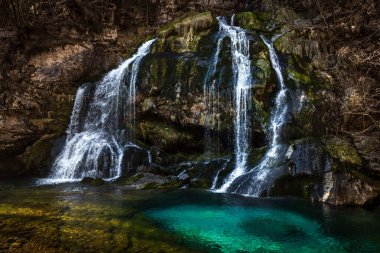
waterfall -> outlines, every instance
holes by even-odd
[[[237,178],[245,173],[247,168],[247,160],[249,151],[250,123],[249,111],[251,106],[251,93],[252,83],[251,64],[249,48],[250,42],[248,35],[245,30],[233,25],[228,25],[226,19],[220,16],[218,19],[221,32],[222,32],[231,39],[231,47],[232,65],[234,77],[234,107],[235,111],[234,122],[234,139],[235,163],[235,167],[223,184],[217,191],[221,192],[225,192],[235,180]]]
[[[217,66],[220,60],[220,55],[222,48],[223,40],[225,39],[226,35],[221,25],[219,25],[219,31],[217,35],[216,49],[213,56],[206,74],[203,84],[204,99],[206,108],[207,114],[205,121],[205,153],[212,151],[215,151],[219,153],[219,149],[220,141],[218,137],[213,135],[212,130],[219,128],[219,124],[218,119],[215,118],[215,114],[219,114],[219,109],[220,89],[219,82],[220,77],[216,77],[217,70]],[[217,147],[212,144],[217,143]]]
[[[150,52],[150,49],[155,40],[151,40],[146,42],[139,48],[137,53],[113,70],[106,74],[100,82],[96,84],[92,92],[89,85],[81,86],[77,93],[67,134],[66,144],[54,163],[52,173],[49,180],[53,182],[81,180],[84,177],[100,177],[106,179],[113,179],[121,176],[123,156],[125,149],[131,146],[131,132],[126,130],[126,123],[134,124],[135,118],[135,107],[136,85],[137,77],[141,60]]]
[[[279,60],[273,45],[274,40],[279,37],[275,37],[270,41],[262,36],[261,37],[264,43],[268,48],[273,69],[274,69],[278,80],[279,87],[279,91],[275,99],[275,107],[272,113],[270,124],[270,140],[269,149],[258,165],[246,173],[235,180],[228,190],[230,192],[253,196],[259,196],[268,184],[269,186],[271,181],[272,172],[279,164],[279,157],[281,157],[281,143],[280,136],[282,128],[287,118],[287,115],[289,110],[287,100],[287,96],[288,90],[285,84]]]
[[[218,170],[213,180],[212,185],[210,189],[211,190],[213,191],[217,189],[217,185],[219,178],[219,174],[226,169],[228,164],[230,161],[230,159],[225,159],[225,163],[223,164],[222,168]]]
[[[271,122],[270,126],[271,134],[271,139],[270,150],[268,156],[271,157],[278,157],[278,152],[280,137],[281,130],[284,123],[286,119],[286,115],[288,111],[288,106],[286,102],[288,89],[285,85],[283,76],[279,60],[273,45],[274,41],[270,41],[266,40],[262,35],[261,37],[264,43],[268,48],[273,69],[274,69],[277,77],[280,88],[275,100],[275,108],[272,114]]]

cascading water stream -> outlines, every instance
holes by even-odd
[[[228,164],[230,161],[230,159],[226,159],[221,169],[218,170],[213,180],[212,185],[210,189],[212,191],[216,190],[217,189],[217,185],[219,177],[219,174],[226,169]]]
[[[212,60],[205,77],[203,85],[204,99],[206,107],[207,115],[205,122],[205,153],[210,152],[215,152],[219,153],[219,149],[220,141],[218,137],[213,136],[212,130],[219,129],[219,122],[215,115],[215,114],[219,114],[220,84],[219,86],[220,77],[216,77],[217,70],[217,66],[220,61],[220,55],[222,48],[224,38],[225,40],[226,34],[220,24],[219,26],[219,31],[217,35],[217,46],[213,55]],[[214,143],[217,143],[217,147],[215,147]]]
[[[280,141],[280,136],[282,128],[287,118],[288,110],[287,96],[288,90],[285,84],[281,68],[279,59],[274,48],[273,43],[278,36],[275,37],[270,41],[262,36],[261,37],[264,43],[268,48],[273,69],[274,69],[277,77],[280,89],[275,100],[275,107],[272,113],[270,124],[270,135],[271,139],[269,149],[264,157],[258,165],[248,172],[235,180],[228,190],[230,192],[253,196],[259,196],[270,180],[269,179],[271,173],[271,169],[275,168],[279,161],[281,144]]]
[[[227,37],[231,38],[231,47],[232,65],[234,77],[234,106],[235,110],[234,129],[235,161],[236,159],[235,167],[222,186],[216,191],[225,192],[234,181],[234,180],[246,172],[247,166],[247,161],[249,150],[249,137],[250,121],[249,112],[251,105],[251,91],[252,85],[251,62],[249,58],[250,54],[249,49],[250,41],[247,32],[239,27],[227,24],[226,18],[220,17],[218,19],[221,32]]]
[[[271,139],[270,150],[268,156],[271,157],[276,157],[278,154],[279,140],[282,127],[286,119],[286,115],[288,111],[288,106],[286,102],[287,94],[288,90],[285,84],[281,68],[279,59],[274,48],[273,43],[277,37],[272,41],[267,41],[262,35],[261,37],[264,43],[268,48],[273,69],[275,70],[276,74],[280,87],[280,89],[276,97],[275,104],[275,108],[272,114],[271,123]]]
[[[106,179],[113,179],[119,177],[122,172],[122,166],[124,149],[135,145],[130,143],[131,133],[127,133],[124,125],[128,122],[133,124],[135,120],[135,108],[136,82],[141,60],[150,52],[150,49],[155,40],[151,40],[144,43],[138,50],[138,52],[129,59],[125,61],[117,68],[111,71],[96,85],[91,92],[91,85],[86,85],[79,88],[76,97],[69,127],[67,133],[67,138],[65,146],[53,165],[53,171],[47,182],[60,182],[81,180],[84,177],[100,177]]]

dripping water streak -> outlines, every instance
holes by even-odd
[[[214,142],[212,134],[212,130],[219,127],[219,123],[218,119],[215,119],[215,113],[219,113],[219,100],[220,96],[219,91],[219,85],[218,81],[215,76],[217,71],[217,65],[218,65],[223,42],[223,41],[226,36],[220,24],[219,31],[217,37],[217,45],[210,67],[209,67],[203,84],[204,98],[207,114],[205,122],[205,152],[215,151],[212,145]],[[219,137],[216,141],[218,145],[216,149],[219,153]]]
[[[234,13],[231,18],[231,26],[235,26],[235,22],[236,16]]]
[[[70,140],[75,134],[79,132],[80,128],[80,123],[81,111],[84,106],[85,100],[85,94],[87,94],[87,92],[88,86],[86,85],[81,87],[80,87],[77,92],[73,108],[72,113],[70,120],[70,125],[67,131],[67,139]]]
[[[279,59],[274,48],[273,43],[268,41],[262,36],[261,37],[264,43],[268,48],[273,69],[275,70],[276,74],[280,87],[280,89],[276,97],[275,104],[275,108],[272,114],[271,123],[271,140],[269,156],[272,157],[276,157],[278,149],[280,139],[280,135],[282,127],[285,121],[286,117],[285,117],[288,111],[288,106],[286,102],[287,94],[287,88],[285,84],[281,68]]]
[[[223,164],[222,168],[218,170],[213,180],[213,181],[212,185],[211,190],[215,190],[217,185],[217,183],[219,179],[219,174],[226,169],[228,164],[230,161],[228,158],[224,164]]]

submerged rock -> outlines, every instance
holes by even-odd
[[[128,187],[130,188],[137,189],[174,189],[179,188],[181,187],[183,183],[182,182],[177,180],[176,177],[166,176],[159,175],[145,172],[141,172],[137,173],[131,177],[127,178],[124,184]]]
[[[85,177],[80,181],[82,184],[86,184],[94,186],[100,186],[105,184],[105,181],[101,178],[97,178]]]

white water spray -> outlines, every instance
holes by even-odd
[[[284,81],[279,59],[274,48],[273,43],[277,37],[275,37],[270,41],[262,36],[261,37],[264,43],[268,48],[273,69],[274,69],[278,80],[279,88],[280,88],[275,100],[275,107],[272,113],[270,124],[270,135],[271,139],[268,152],[257,166],[239,178],[229,190],[232,192],[252,196],[259,196],[264,189],[271,171],[275,167],[278,162],[277,159],[281,156],[279,154],[281,145],[280,136],[282,128],[286,120],[288,111],[287,95],[288,91]]]
[[[155,40],[151,40],[144,43],[138,50],[138,52],[129,59],[125,61],[117,68],[109,72],[96,86],[92,95],[89,86],[82,87],[78,90],[67,134],[67,138],[65,146],[53,165],[53,171],[49,180],[44,180],[51,183],[58,182],[77,181],[84,177],[99,177],[110,180],[121,176],[124,150],[132,145],[127,139],[127,132],[125,129],[126,122],[133,124],[135,120],[135,107],[136,85],[137,77],[141,60],[150,52],[150,49]]]
[[[246,172],[247,166],[247,161],[249,150],[250,121],[249,112],[251,105],[251,93],[252,83],[251,64],[249,48],[250,41],[248,35],[245,30],[244,30],[239,27],[228,25],[225,18],[218,18],[220,28],[231,40],[231,50],[234,79],[235,84],[234,89],[234,99],[235,117],[234,121],[235,149],[235,157],[236,161],[235,168],[225,181],[223,185],[216,191],[221,192],[225,192],[235,180],[237,178]]]

